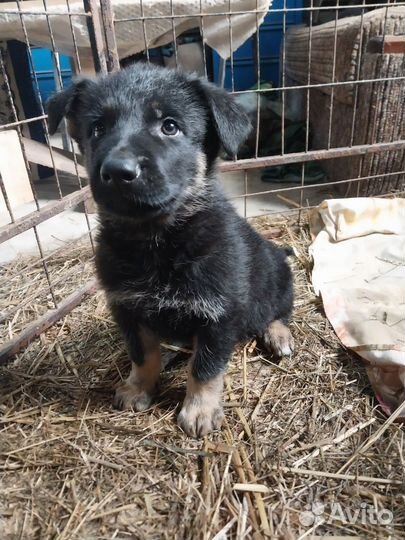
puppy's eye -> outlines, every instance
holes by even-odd
[[[95,139],[100,138],[105,132],[105,128],[104,124],[100,121],[97,121],[96,123],[95,121],[92,127],[92,134]]]
[[[167,136],[174,136],[178,134],[180,130],[178,126],[174,120],[170,118],[166,118],[163,122],[161,128],[162,133]]]

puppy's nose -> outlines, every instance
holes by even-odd
[[[123,183],[130,184],[139,178],[142,172],[142,168],[139,162],[133,158],[108,158],[103,164],[100,171],[101,178],[104,183],[109,184],[113,182],[116,183]]]

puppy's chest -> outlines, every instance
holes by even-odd
[[[139,310],[143,316],[153,317],[154,315],[165,316],[173,320],[188,318],[195,318],[214,321],[218,321],[225,312],[225,299],[210,280],[209,272],[202,272],[197,261],[193,261],[181,256],[173,257],[163,252],[156,252],[152,254],[144,254],[131,264],[126,263],[122,265],[121,279],[117,281],[115,287],[107,289],[107,294],[110,302],[117,304],[122,304],[135,310]]]

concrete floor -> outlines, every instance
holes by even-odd
[[[263,182],[261,179],[261,170],[248,172],[246,176],[244,172],[226,173],[220,175],[225,192],[241,215],[249,218],[262,215],[275,214],[284,212],[301,206],[300,191],[298,184],[287,184]],[[314,188],[305,190],[302,205],[307,206],[317,205],[330,195],[330,189],[321,185]],[[290,190],[285,192],[263,193],[264,192],[286,189]],[[244,197],[245,193],[250,196]]]
[[[282,194],[278,193],[255,195],[244,198],[245,191],[250,194],[288,187],[278,183],[273,184],[263,182],[260,177],[260,171],[248,172],[246,179],[244,172],[226,173],[222,174],[221,178],[224,190],[232,201],[238,211],[242,216],[251,217],[267,214],[277,213],[293,209],[300,201],[300,190],[289,191]],[[37,230],[44,253],[60,247],[65,243],[83,236],[89,230],[84,212],[76,209],[66,211],[38,225]],[[33,230],[29,230],[0,245],[0,263],[3,264],[23,255],[39,255],[39,251]],[[48,180],[36,184],[40,207],[57,198],[56,184],[54,180]],[[317,204],[328,196],[327,188],[320,187],[306,191],[310,200],[303,199],[304,205],[309,205]],[[15,216],[19,217],[36,210],[35,203],[30,203],[14,209]],[[64,184],[62,178],[63,196],[78,187],[70,182]],[[97,220],[95,214],[89,214],[89,222],[91,229],[95,229]],[[0,215],[0,226],[9,222],[9,215]]]

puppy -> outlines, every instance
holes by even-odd
[[[223,416],[221,401],[224,369],[236,344],[254,336],[278,355],[289,355],[293,348],[293,340],[287,326],[293,303],[292,279],[285,251],[266,241],[239,216],[221,191],[214,163],[222,145],[227,153],[234,155],[249,133],[251,126],[246,115],[230,94],[204,80],[172,70],[138,64],[108,76],[77,80],[67,89],[53,96],[48,105],[50,133],[54,133],[62,119],[66,117],[69,130],[85,157],[92,192],[98,205],[100,223],[97,241],[96,267],[114,318],[123,334],[132,366],[129,376],[115,392],[115,406],[143,411],[149,407],[156,390],[161,368],[160,340],[191,342],[194,351],[189,364],[186,396],[177,421],[180,426],[189,436],[200,437],[220,427]]]

